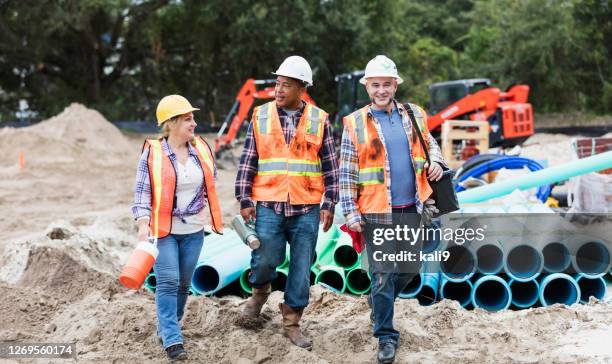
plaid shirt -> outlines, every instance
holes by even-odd
[[[255,206],[251,198],[253,181],[258,169],[258,156],[255,138],[253,132],[253,122],[250,122],[238,170],[235,186],[235,194],[242,209]],[[324,181],[325,190],[321,209],[329,210],[333,214],[335,205],[338,200],[338,188],[339,171],[331,125],[327,119],[324,126],[323,142],[319,152]],[[291,117],[281,108],[277,108],[280,121],[286,143],[290,144],[296,130],[296,125],[300,119],[306,104],[302,102],[301,108]],[[287,216],[295,216],[307,213],[316,205],[294,205],[289,202],[273,202],[261,201],[262,206],[274,209],[277,214],[283,214]]]
[[[358,182],[359,166],[357,150],[351,139],[346,127],[343,131],[341,147],[340,162],[340,201],[343,213],[346,219],[347,226],[362,221],[362,217],[356,202],[358,197]],[[438,144],[431,134],[428,134],[429,147],[428,151],[430,155],[431,160],[438,163],[444,167],[447,167]],[[407,112],[402,105],[394,100],[395,107],[397,107],[402,119],[402,123],[412,149],[412,125]],[[391,224],[391,217],[386,214],[366,214],[365,220],[374,223],[387,224]],[[389,155],[389,151],[387,151],[382,130],[379,122],[373,115],[371,108],[368,111],[368,117],[372,118],[379,137],[385,150],[385,156]],[[418,185],[416,185],[417,190],[416,195],[416,206],[418,213],[422,213],[422,204],[418,197]],[[390,176],[390,165],[388,157],[385,157],[385,175]],[[390,179],[387,179],[387,189],[388,201],[392,200],[391,194]]]
[[[134,205],[132,208],[133,215],[136,220],[142,217],[151,216],[151,198],[152,200],[150,178],[148,164],[149,148],[145,148],[140,158],[137,169],[136,185],[134,199]],[[205,206],[207,195],[204,179],[202,185],[197,189],[197,193],[184,211],[179,210],[175,205],[172,215],[183,219],[184,216],[198,214]],[[165,138],[161,140],[162,152],[169,157],[173,166],[175,171],[175,175],[178,175],[177,168],[177,159],[176,155],[170,148]],[[202,168],[195,149],[189,142],[188,144],[188,153],[196,165]],[[215,164],[214,175],[216,179],[217,174],[216,165]]]

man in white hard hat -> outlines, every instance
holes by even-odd
[[[276,269],[285,259],[287,241],[290,245],[289,260],[289,272],[285,286],[284,303],[280,304],[285,335],[297,346],[310,350],[313,343],[299,331],[299,322],[309,299],[310,269],[314,257],[319,225],[321,221],[326,232],[332,225],[334,206],[338,198],[338,166],[332,132],[327,113],[314,105],[304,102],[302,98],[307,86],[312,86],[312,71],[307,61],[300,56],[291,56],[284,60],[276,72],[275,100],[255,109],[248,130],[235,184],[235,194],[241,206],[240,213],[246,222],[255,221],[255,228],[262,246],[252,251],[250,282],[253,288],[252,296],[245,305],[241,321],[251,325],[260,323],[259,315],[271,291],[271,283],[277,276]]]
[[[378,55],[367,64],[364,77],[359,81],[364,85],[371,100],[370,104],[345,117],[340,159],[340,199],[347,226],[352,231],[364,234],[369,268],[371,275],[371,293],[368,300],[372,310],[373,334],[379,341],[378,359],[379,363],[393,363],[400,333],[393,327],[393,303],[399,294],[418,273],[421,265],[418,259],[422,241],[403,241],[404,235],[385,240],[375,239],[377,228],[404,226],[417,229],[421,223],[421,214],[431,216],[435,211],[430,196],[432,192],[429,182],[439,180],[442,176],[445,163],[435,139],[428,133],[426,115],[423,109],[413,104],[402,105],[394,98],[398,85],[403,82],[397,71],[395,63],[384,55]],[[380,258],[385,254],[398,256],[397,253],[414,254],[416,261],[397,262]],[[427,145],[422,145],[414,129],[410,113],[414,117]],[[426,163],[424,148],[428,149],[432,162],[430,166]]]

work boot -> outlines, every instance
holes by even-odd
[[[254,319],[259,317],[263,306],[266,302],[270,294],[271,290],[271,284],[269,283],[264,286],[260,288],[253,287],[252,292],[252,296],[248,300],[242,312],[244,318]]]
[[[378,363],[383,364],[389,364],[393,363],[395,358],[396,352],[396,345],[392,342],[382,342],[384,343],[379,343],[379,347],[377,357]]]
[[[308,350],[312,350],[312,341],[303,336],[299,328],[299,322],[303,313],[303,308],[296,310],[293,309],[284,303],[280,303],[279,306],[281,313],[283,317],[283,323],[284,333],[290,340],[293,344],[304,349]]]
[[[187,354],[182,344],[176,344],[171,346],[166,349],[167,356],[170,361],[177,361],[189,359],[188,358]]]

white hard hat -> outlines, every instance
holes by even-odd
[[[403,83],[403,79],[399,76],[396,65],[392,60],[387,57],[383,55],[378,55],[371,60],[370,60],[366,66],[364,76],[360,79],[360,83],[366,85],[366,78],[377,77],[392,77],[396,79],[398,84]]]
[[[276,72],[271,73],[278,76],[284,76],[297,79],[303,81],[309,86],[313,86],[312,75],[312,70],[309,64],[303,57],[299,56],[290,56],[285,59],[281,64]]]

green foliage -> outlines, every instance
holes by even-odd
[[[405,81],[398,95],[402,100],[426,105],[429,83],[460,78],[489,77],[501,88],[520,82],[531,86],[530,99],[537,111],[583,110],[603,113],[612,111],[612,71],[609,60],[612,55],[612,0],[319,0],[240,0],[180,1],[158,0],[80,0],[0,1],[0,120],[13,118],[21,100],[26,100],[31,109],[43,117],[55,114],[70,102],[81,102],[98,109],[110,119],[153,119],[156,102],[166,94],[181,93],[203,109],[200,118],[207,120],[210,110],[220,119],[228,110],[239,88],[247,78],[267,79],[287,55],[298,54],[307,58],[315,72],[314,87],[309,91],[320,106],[333,113],[337,107],[335,75],[364,68],[367,61],[377,54],[385,54],[395,60]]]

